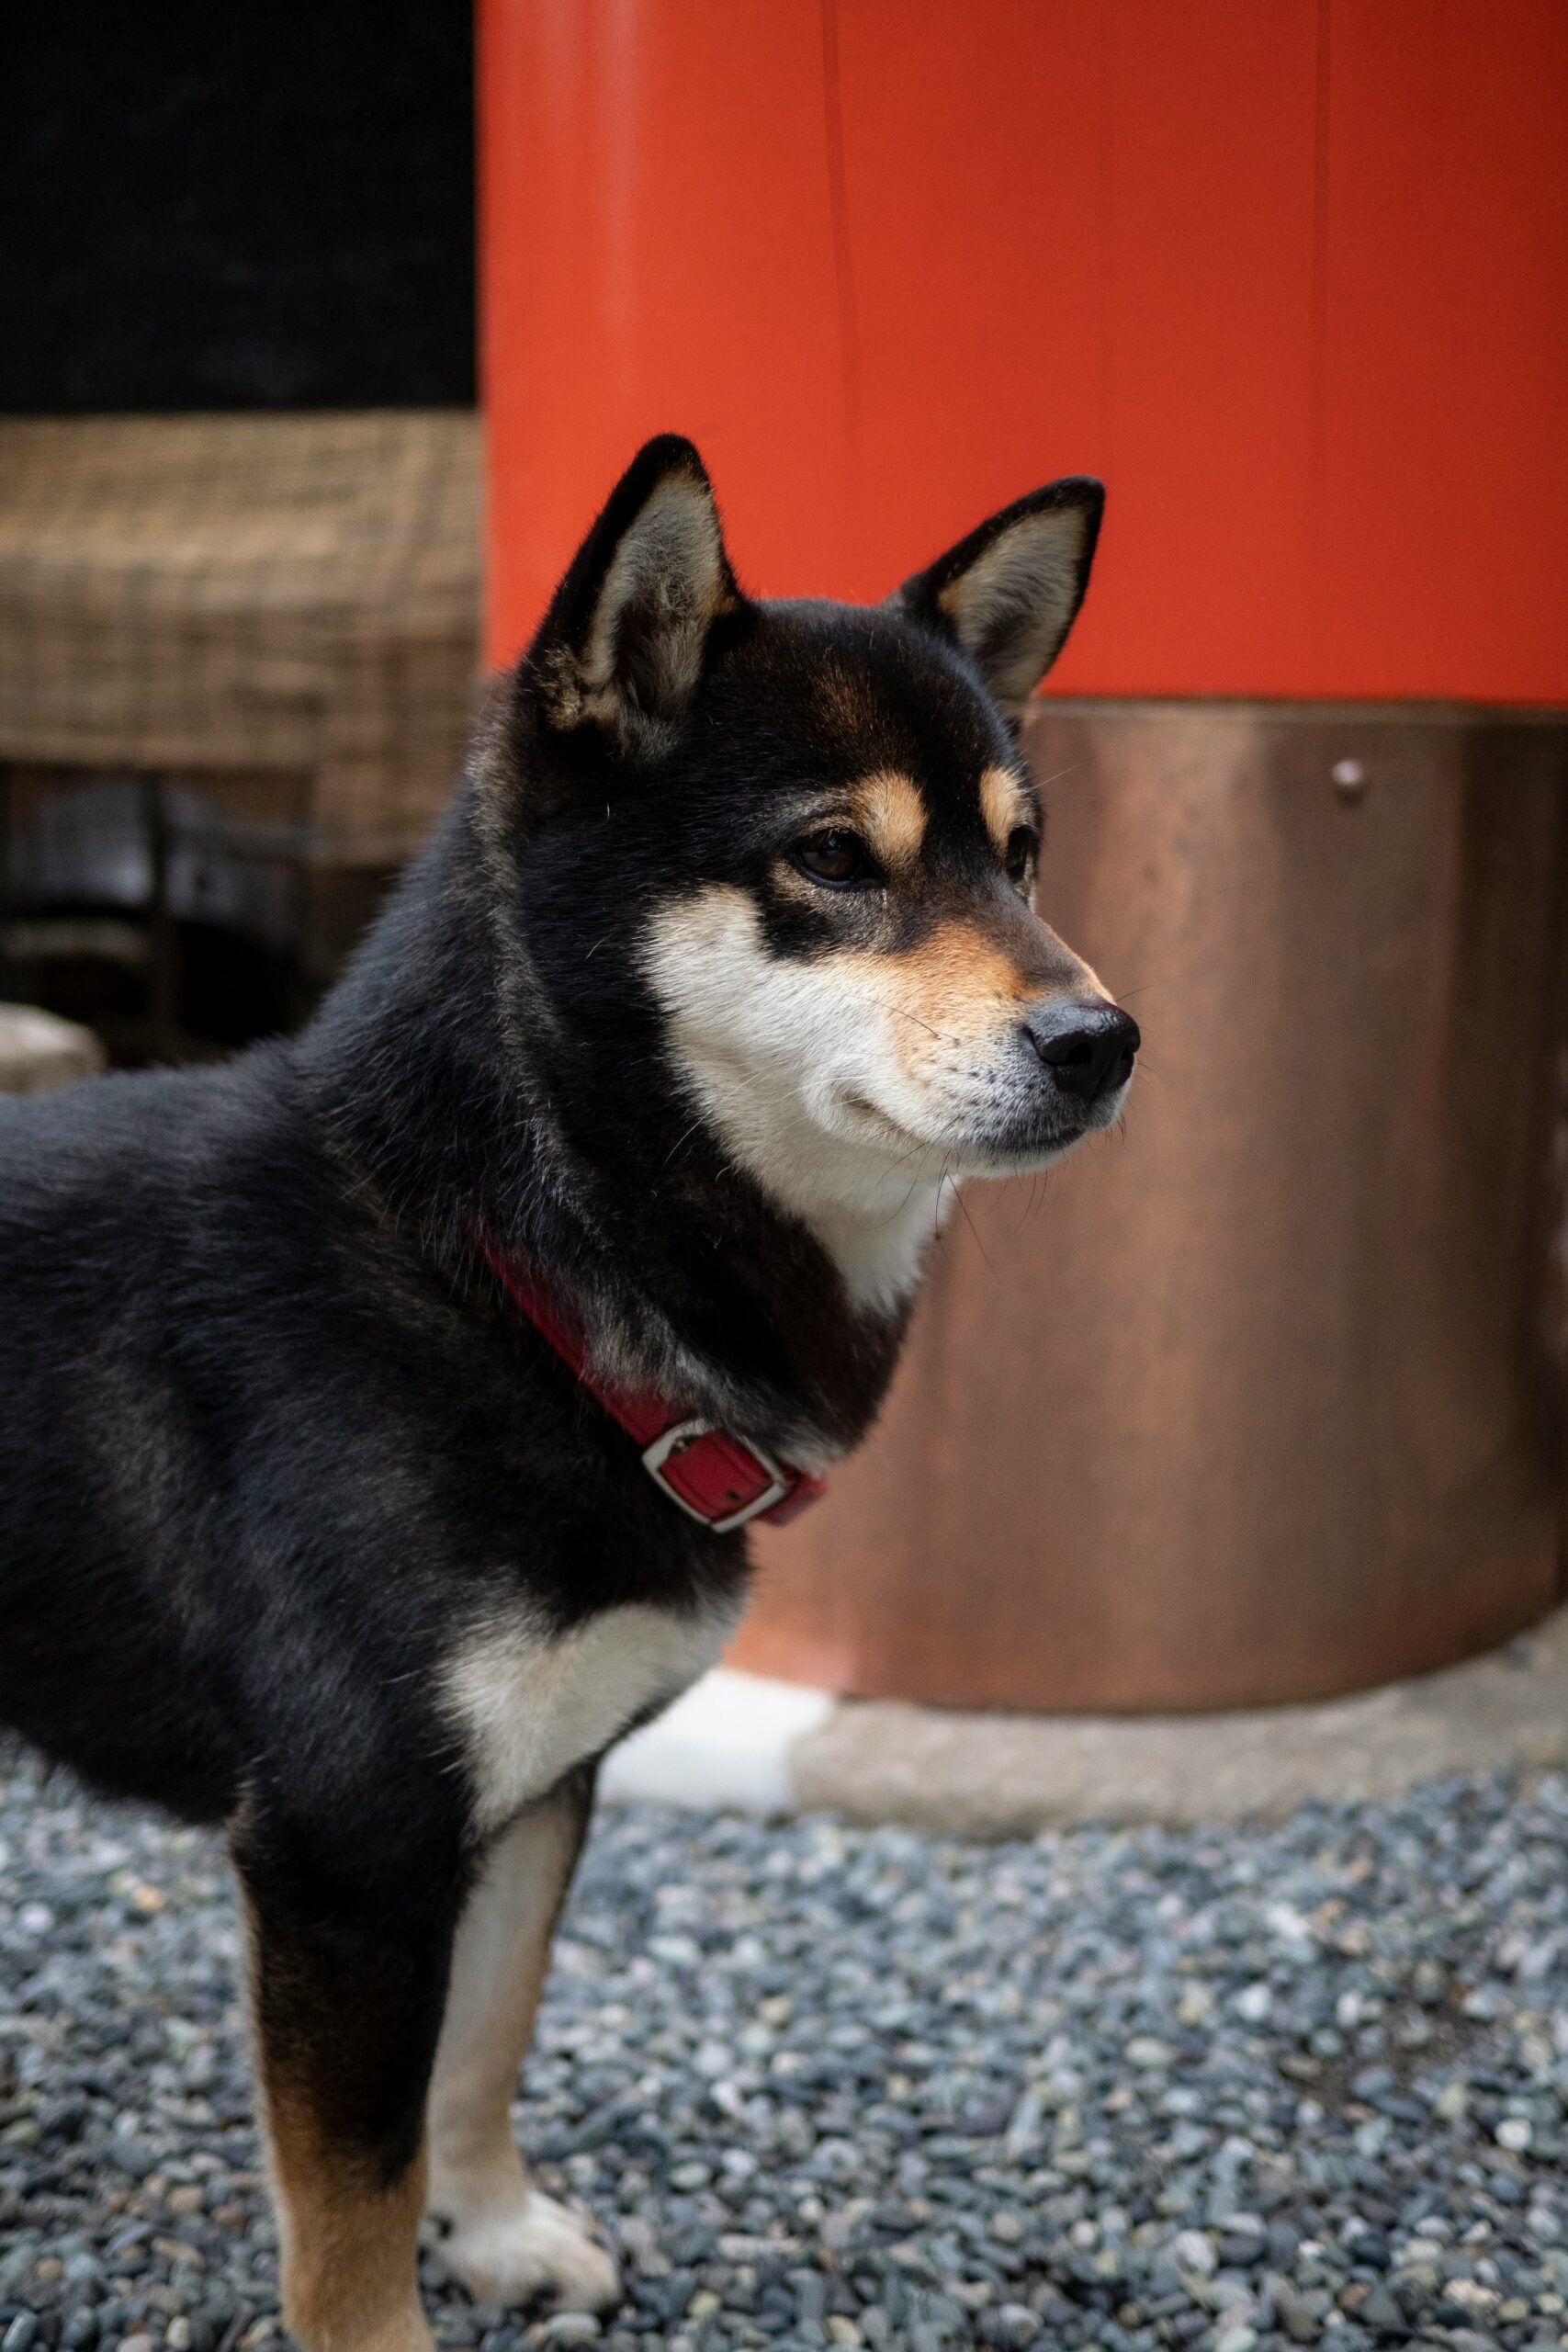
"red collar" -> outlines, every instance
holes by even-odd
[[[581,1385],[640,1447],[645,1466],[659,1489],[690,1517],[717,1532],[728,1532],[756,1519],[772,1525],[786,1524],[827,1491],[825,1479],[777,1461],[759,1447],[700,1417],[682,1417],[660,1397],[624,1391],[603,1381],[589,1368],[581,1338],[561,1320],[546,1294],[526,1272],[480,1236],[481,1253],[510,1296],[569,1366]]]

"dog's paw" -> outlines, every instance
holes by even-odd
[[[438,2248],[441,2259],[478,2301],[495,2304],[519,2303],[547,2293],[562,2311],[600,2312],[620,2301],[623,2290],[616,2265],[564,2206],[534,2189],[513,2211],[454,2225]]]

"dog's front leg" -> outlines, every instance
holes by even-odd
[[[445,1991],[456,1898],[456,1872],[414,1872],[398,1891],[356,1883],[338,1867],[320,1870],[307,1849],[243,1823],[233,1840],[250,1931],[250,1977],[263,2118],[279,2229],[285,2318],[302,2352],[431,2352],[417,2286],[418,2239],[425,2181],[424,2105]]]
[[[480,2301],[506,2304],[547,2290],[566,2310],[599,2311],[617,2301],[621,2289],[615,2265],[563,2207],[531,2186],[513,2135],[509,2110],[533,2028],[552,1937],[586,1828],[592,1795],[592,1772],[577,1773],[520,1817],[493,1845],[458,1927],[429,2106],[429,2210],[448,2226],[440,2252],[450,2269]]]

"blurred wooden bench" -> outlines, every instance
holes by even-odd
[[[173,1021],[171,884],[195,830],[206,856],[285,865],[295,881],[287,923],[300,967],[317,982],[330,974],[389,872],[415,847],[452,787],[471,713],[479,651],[479,423],[462,411],[173,417],[0,420],[0,773],[6,786],[6,914],[30,955],[47,944],[31,908],[27,845],[47,797],[112,779],[133,783],[143,830],[144,925],[155,1027]]]

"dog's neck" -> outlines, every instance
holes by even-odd
[[[825,1204],[809,1214],[805,1220],[834,1264],[852,1306],[861,1314],[898,1317],[906,1315],[915,1294],[928,1250],[940,1235],[956,1190],[955,1182],[947,1181],[911,1189],[907,1183],[891,1205],[863,1209],[840,1208]]]
[[[895,1214],[792,1218],[728,1158],[684,1102],[643,1084],[637,1068],[592,1069],[587,1049],[558,1034],[519,978],[519,945],[497,920],[471,813],[461,801],[293,1050],[308,1103],[349,1188],[472,1295],[483,1278],[476,1236],[513,1255],[551,1288],[603,1371],[777,1446],[807,1468],[822,1467],[857,1442],[881,1402],[897,1357],[936,1203],[923,1193]]]

